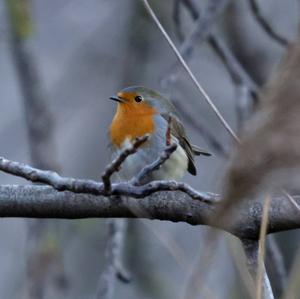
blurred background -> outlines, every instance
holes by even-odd
[[[216,140],[225,149],[230,151],[232,141],[183,70],[179,67],[175,68],[175,80],[167,80],[174,71],[175,56],[146,12],[141,2],[137,0],[51,0],[22,1],[30,18],[30,28],[19,40],[15,41],[8,4],[21,1],[2,1],[0,3],[0,87],[1,109],[0,124],[1,156],[14,160],[38,165],[59,170],[62,175],[99,180],[103,169],[110,160],[108,147],[107,130],[116,107],[108,98],[122,88],[131,85],[142,85],[159,90],[170,96],[180,106],[189,136],[194,143],[212,152],[214,157],[197,159],[198,177],[187,175],[183,180],[202,191],[219,192],[222,185],[222,178],[227,162],[214,143],[210,142],[207,134]],[[25,294],[31,279],[40,281],[42,293],[33,298],[95,298],[98,280],[103,267],[107,230],[106,221],[97,219],[71,221],[57,220],[46,220],[0,219],[0,298],[27,298]],[[132,282],[127,284],[117,281],[114,298],[130,299],[149,298],[189,298],[249,298],[240,271],[240,265],[243,261],[243,254],[238,240],[224,233],[214,249],[214,256],[205,275],[201,277],[203,287],[189,294],[189,284],[195,269],[201,267],[207,228],[158,221],[130,220],[125,244],[124,257],[125,264],[132,277]],[[259,25],[252,13],[247,0],[230,1],[211,28],[228,46],[258,88],[266,82],[278,64],[286,48],[273,40]],[[241,118],[238,111],[241,90],[233,80],[222,61],[207,41],[196,43],[187,62],[197,77],[235,131],[241,130]],[[259,0],[259,6],[274,30],[292,42],[296,37],[299,12],[296,0]],[[180,47],[181,39],[174,21],[174,5],[179,1],[167,0],[163,1],[153,0],[151,4],[174,41]],[[284,263],[289,269],[299,238],[295,233],[289,232],[278,235],[284,256]],[[44,164],[34,157],[41,140],[34,133],[34,125],[46,130],[50,126],[51,147],[48,143],[40,156],[51,159]],[[180,5],[181,36],[188,36],[195,25],[188,9]],[[18,46],[29,56],[35,75],[31,82],[18,63]],[[38,89],[38,99],[46,113],[35,110],[40,119],[35,119],[31,111],[36,103],[28,101],[28,88]],[[23,180],[0,174],[1,184],[26,184]],[[210,1],[192,0],[200,14],[205,13]],[[37,257],[39,262],[34,271],[26,270],[26,265],[34,263],[37,259],[30,260],[30,256]],[[199,120],[201,132],[195,126],[194,120]],[[252,107],[253,99],[248,97]]]

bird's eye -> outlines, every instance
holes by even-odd
[[[141,102],[143,99],[143,97],[139,95],[135,97],[135,101],[137,102]]]

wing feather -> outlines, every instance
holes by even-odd
[[[169,123],[171,134],[178,139],[179,143],[186,153],[188,158],[188,172],[193,175],[197,175],[197,172],[194,160],[194,156],[197,155],[203,155],[210,156],[211,154],[203,150],[196,146],[191,144],[187,136],[183,125],[177,116],[173,115],[165,114],[161,114],[164,119]],[[170,117],[171,115],[171,119],[170,121]]]

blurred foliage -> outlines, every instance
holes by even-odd
[[[12,29],[14,32],[16,37],[20,39],[25,39],[29,37],[32,33],[33,31],[33,26],[31,21],[30,10],[30,5],[29,0],[6,0],[10,16]]]

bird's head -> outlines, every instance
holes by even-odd
[[[118,111],[122,113],[130,112],[130,114],[143,115],[147,114],[166,113],[175,113],[175,109],[169,100],[154,90],[140,86],[132,86],[124,89],[118,92],[116,96],[110,97],[110,99],[118,102]]]

